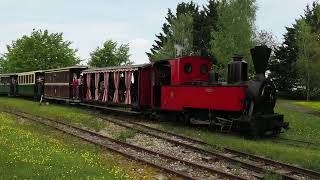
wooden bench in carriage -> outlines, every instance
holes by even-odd
[[[124,112],[137,112],[142,109],[150,108],[151,98],[151,64],[143,64],[139,65],[117,66],[113,67],[97,68],[89,69],[82,71],[84,78],[84,89],[83,104],[89,106]]]

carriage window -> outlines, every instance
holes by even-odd
[[[192,65],[190,63],[186,63],[184,66],[184,72],[187,73],[191,73],[192,71]]]
[[[201,74],[207,74],[208,72],[208,68],[206,64],[202,64],[200,67],[200,70]]]

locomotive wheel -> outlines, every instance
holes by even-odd
[[[251,125],[251,134],[253,138],[258,139],[264,136],[265,133],[263,128],[260,127],[259,122],[255,121],[257,122],[253,122]]]
[[[281,128],[276,128],[272,131],[272,135],[275,136],[279,135],[281,132]]]
[[[190,112],[181,112],[183,113],[179,114],[179,120],[181,120],[185,126],[191,126],[192,122],[191,124],[191,118],[192,116]]]

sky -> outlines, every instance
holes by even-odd
[[[175,9],[176,5],[184,0],[89,0],[4,0],[0,0],[0,55],[6,51],[6,45],[24,35],[30,35],[33,29],[47,29],[51,32],[63,32],[64,39],[73,42],[72,47],[78,49],[77,55],[86,62],[90,56],[90,52],[102,45],[104,41],[111,39],[121,44],[129,42],[131,59],[136,64],[147,63],[148,59],[144,52],[149,51],[155,39],[155,34],[159,33],[164,22],[168,8]],[[311,4],[314,0],[257,0],[258,9],[256,20],[256,28],[260,30],[266,30],[272,32],[280,43],[282,40],[282,36],[285,32],[285,27],[291,25],[303,12],[307,4]],[[200,5],[205,5],[208,0],[193,0]]]

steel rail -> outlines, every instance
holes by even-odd
[[[161,157],[175,161],[181,162],[195,168],[202,169],[211,173],[230,179],[242,180],[246,180],[246,178],[245,178],[228,173],[199,164],[188,161],[168,155],[137,146],[131,144],[116,140],[112,138],[96,133],[92,131],[80,128],[69,124],[51,119],[44,117],[22,112],[22,113],[26,114],[50,121],[61,125],[66,126],[69,128],[75,129],[84,133],[87,133],[93,136],[99,137],[117,144],[137,150],[146,152],[150,154],[157,155]],[[116,152],[131,158],[163,170],[169,173],[171,173],[176,174],[176,175],[185,179],[196,179],[188,175],[168,168],[163,166],[158,165],[152,162],[139,158],[130,155],[120,151],[114,148],[106,146],[106,145],[94,142],[85,138],[79,136],[73,133],[68,132],[58,127],[50,125],[41,121],[42,120],[36,120],[26,116],[24,116],[15,112],[4,111],[4,112],[18,116],[47,125],[55,128],[59,130],[78,137],[85,140],[95,144],[99,145]]]
[[[229,157],[225,155],[218,152],[208,151],[204,149],[188,144],[161,136],[154,133],[151,133],[145,130],[140,129],[120,122],[118,121],[126,122],[132,124],[136,126],[140,126],[149,130],[170,135],[170,136],[174,136],[186,141],[188,141],[192,143],[196,143],[202,145],[211,146],[217,147],[207,143],[201,140],[196,139],[165,131],[145,125],[139,123],[126,120],[113,117],[100,117],[100,118],[111,122],[118,125],[129,128],[129,129],[136,130],[140,132],[154,137],[163,139],[176,144],[186,146],[192,149],[215,156],[225,159],[231,162],[236,163],[241,166],[260,173],[265,173],[269,172],[277,174],[281,176],[285,179],[297,179],[297,178],[282,172],[273,171],[267,170],[262,167],[255,165]],[[316,179],[320,179],[320,173],[318,172],[292,165],[287,164],[267,158],[251,154],[246,153],[228,148],[223,148],[224,151],[241,157],[262,163],[266,165],[271,165],[275,166],[279,168],[284,168],[294,173],[296,173]],[[113,120],[117,119],[119,120]]]

